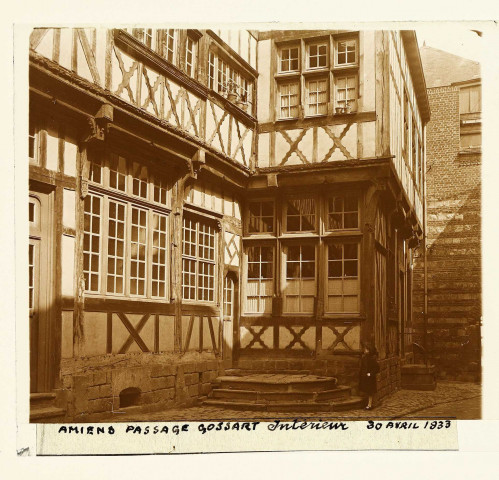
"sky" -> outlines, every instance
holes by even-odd
[[[422,27],[416,29],[417,38],[421,47],[425,41],[427,46],[433,47],[465,58],[480,62],[482,54],[483,46],[485,37],[481,37],[469,29],[471,27],[475,29],[480,29],[480,24],[468,25],[460,25],[455,23],[451,25],[439,23],[437,27],[432,23],[429,22]]]

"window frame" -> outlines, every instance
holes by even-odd
[[[276,201],[272,198],[258,198],[254,199],[252,198],[247,201],[245,209],[246,213],[245,228],[245,234],[251,236],[255,236],[274,235],[276,230]],[[259,211],[260,215],[256,217],[259,224],[263,224],[262,218],[271,218],[267,215],[262,215],[262,204],[271,202],[272,206],[272,229],[269,231],[250,231],[251,219],[252,218],[250,208],[250,204],[260,204]]]
[[[124,157],[114,151],[105,156],[97,157],[90,162],[89,183],[89,191],[86,198],[98,196],[100,203],[98,218],[99,230],[98,269],[85,271],[85,275],[97,275],[97,289],[85,286],[85,294],[90,296],[138,301],[170,301],[170,279],[168,274],[170,266],[170,210],[171,193],[169,184],[157,171],[133,156]],[[108,290],[109,276],[117,273],[110,273],[109,267],[110,227],[110,208],[113,203],[124,207],[122,234],[123,251],[120,257],[122,264],[122,288],[119,292]],[[134,241],[132,235],[133,210],[145,212],[145,236],[144,260],[140,260],[144,265],[143,276],[136,275],[139,281],[143,281],[144,293],[132,293],[132,250]],[[125,165],[124,191],[111,187],[110,182],[112,156],[124,159]],[[147,167],[147,194],[146,198],[133,194],[133,166],[137,164]],[[161,250],[164,258],[163,271],[159,267],[157,278],[154,273],[155,252],[158,247],[155,243],[154,235],[156,224],[155,217],[163,218],[163,231],[158,233],[163,236],[164,246]],[[164,289],[164,295],[153,295],[153,283],[162,284],[159,288]],[[155,191],[164,190],[164,203],[155,202]],[[89,232],[84,231],[83,257],[90,252],[85,252],[85,238]],[[84,215],[86,215],[86,206],[84,206]],[[140,270],[137,264],[137,273]]]
[[[219,232],[214,219],[190,212],[185,212],[182,221],[182,257],[181,272],[182,278],[181,282],[182,290],[182,301],[191,304],[203,304],[212,305],[218,302],[218,287],[217,282],[219,277],[218,266],[218,252]],[[210,250],[212,248],[201,243],[200,238],[200,231],[199,227],[201,224],[213,230],[213,259],[208,259],[200,256],[199,252],[201,247]],[[195,244],[194,242],[195,251],[195,255],[186,255],[184,247],[185,239],[184,234],[186,218],[196,223]],[[184,260],[194,262],[195,267],[194,274],[194,285],[190,284],[186,287],[194,289],[195,298],[186,298],[184,295],[184,289],[187,285],[183,283],[186,272],[184,269]],[[200,274],[200,269],[199,267],[201,263],[211,265],[213,269],[213,288],[200,287],[199,277],[210,278],[209,275]],[[199,299],[199,293],[200,288],[203,290],[212,291],[213,299]],[[202,232],[206,237],[206,232]],[[187,273],[192,274],[191,270]]]
[[[306,43],[306,70],[309,71],[322,70],[326,70],[330,68],[329,54],[330,44],[329,40],[319,40]],[[311,47],[317,47],[317,54],[313,56],[317,61],[317,66],[313,67],[309,64],[312,57],[310,50]],[[324,55],[319,55],[319,47],[325,47],[326,51]],[[319,59],[324,56],[326,64],[323,66],[319,65]]]
[[[301,48],[299,43],[292,43],[294,44],[284,45],[279,47],[278,54],[278,72],[282,74],[287,74],[296,73],[300,72],[301,68]],[[289,62],[291,68],[291,63],[295,58],[289,58],[285,60],[282,59],[284,49],[285,50],[297,49],[297,57],[296,59],[297,63],[297,67],[298,68],[294,69],[282,70],[282,62],[285,61]]]
[[[358,37],[350,37],[346,38],[338,38],[334,40],[334,68],[347,68],[351,67],[358,66],[359,60],[359,41]],[[355,58],[354,62],[350,62],[346,61],[345,63],[339,63],[338,59],[339,49],[338,47],[340,42],[353,42],[355,46]],[[348,56],[348,45],[345,54],[346,60]]]
[[[326,217],[324,223],[326,232],[332,234],[340,232],[356,232],[360,231],[361,225],[361,197],[359,191],[345,191],[347,192],[338,191],[325,196],[325,215]],[[345,214],[352,214],[356,212],[357,214],[357,227],[345,227]],[[341,224],[341,228],[331,228],[330,216],[335,214],[340,214],[342,219]],[[357,211],[351,210],[345,211],[345,199],[349,199],[354,197],[357,201]],[[330,202],[338,198],[342,198],[342,210],[338,212],[330,210]]]
[[[328,114],[328,107],[330,99],[329,82],[327,76],[315,76],[311,77],[305,77],[305,117],[313,117],[324,116]],[[319,96],[321,91],[317,90],[313,92],[317,97],[317,102],[314,104],[317,109],[317,113],[311,113],[310,110],[310,93],[311,95],[309,83],[314,82],[320,83],[318,82],[323,81],[325,82],[325,92],[326,102],[318,102]],[[319,105],[324,105],[324,112],[319,112]]]
[[[350,111],[355,113],[358,109],[359,87],[359,80],[358,73],[356,72],[354,73],[344,73],[335,75],[334,82],[334,100],[335,108],[348,108],[347,106],[351,103]],[[340,91],[339,82],[341,79],[345,79],[345,100],[339,100],[339,89]],[[354,90],[355,94],[353,98],[348,98],[348,91],[352,89],[348,87],[348,81],[350,78],[354,78]],[[345,101],[345,106],[341,106],[339,102]]]
[[[275,242],[271,240],[265,241],[250,241],[244,245],[243,268],[245,285],[243,303],[244,301],[244,315],[270,315],[272,312],[272,299],[275,292],[276,262],[277,251]],[[250,311],[249,307],[250,297],[257,300],[258,307],[266,304],[263,302],[269,302],[268,310],[260,308],[257,308],[258,311]],[[258,261],[249,261],[249,249],[254,248],[260,249]],[[259,264],[259,277],[250,277],[250,264]],[[270,249],[271,255],[271,260],[263,262],[261,248],[266,248]],[[262,277],[262,264],[270,265],[271,273],[271,277]],[[262,283],[267,281],[271,288],[271,292],[265,295],[261,295]],[[251,283],[257,284],[258,295],[250,295]]]
[[[305,195],[289,195],[283,198],[282,218],[283,232],[284,234],[297,235],[312,234],[318,233],[318,220],[320,209],[320,199],[315,195]],[[314,201],[314,228],[309,230],[289,230],[288,225],[288,206],[290,200],[306,200],[310,199]],[[302,224],[302,216],[305,216],[300,214],[299,216],[300,220],[300,227]]]
[[[278,82],[277,92],[278,110],[278,120],[284,120],[295,119],[300,117],[301,105],[301,86],[300,82],[298,78],[294,79],[295,80],[287,79],[284,81]],[[281,89],[293,85],[297,86],[297,93],[293,94],[290,89],[289,93],[285,95],[281,95]],[[286,106],[282,106],[282,98],[286,98],[287,96],[289,104]],[[296,105],[291,105],[290,99],[293,97],[296,97],[297,101]],[[282,110],[287,108],[289,115],[285,116],[282,116]],[[291,115],[292,109],[296,108],[296,115]]]

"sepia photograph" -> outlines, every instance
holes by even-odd
[[[211,26],[184,28],[168,25],[35,27],[29,36],[29,158],[15,161],[29,163],[29,249],[28,255],[29,359],[29,420],[34,424],[206,421],[235,422],[316,420],[320,421],[442,419],[477,420],[481,418],[482,350],[481,198],[482,110],[480,51],[482,31],[459,29],[443,43],[438,41],[438,25],[423,30],[290,28],[254,24],[252,29]]]

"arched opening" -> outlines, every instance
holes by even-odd
[[[120,408],[123,408],[138,405],[140,401],[141,391],[139,388],[134,387],[130,387],[121,391],[119,396],[120,400],[119,404]]]

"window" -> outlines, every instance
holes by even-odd
[[[418,137],[416,124],[414,116],[412,119],[412,134],[411,149],[412,167],[412,171],[414,175],[415,177],[417,173],[417,139]]]
[[[404,126],[403,124],[404,131],[403,156],[407,159],[409,152],[410,133],[409,126],[410,109],[408,95],[404,90],[404,120],[403,118]]]
[[[297,81],[292,83],[280,84],[279,87],[279,105],[280,109],[279,116],[281,119],[288,118],[294,118],[298,117],[299,109],[299,85]]]
[[[333,197],[328,200],[328,220],[327,224],[329,230],[351,229],[358,228],[359,224],[358,199],[357,196],[342,196],[340,197]]]
[[[336,78],[336,107],[348,108],[352,111],[356,111],[357,107],[357,78],[356,74],[351,76],[344,76]]]
[[[242,74],[240,71],[233,67],[226,61],[214,52],[209,52],[208,59],[208,87],[226,97],[231,93],[236,95],[234,101],[238,102],[240,107],[250,106],[249,111],[251,111],[251,106],[253,102],[253,82]]]
[[[172,63],[175,63],[176,36],[176,30],[172,29],[165,29],[163,35],[163,55],[166,60]]]
[[[359,311],[359,290],[358,253],[359,247],[357,243],[346,243],[344,244],[330,244],[328,247],[328,271],[327,300],[326,311],[329,313],[354,313]]]
[[[247,249],[247,278],[246,313],[257,314],[271,313],[272,309],[273,281],[273,247],[269,246],[252,246]]]
[[[280,72],[288,72],[297,71],[299,68],[299,47],[287,47],[285,48],[281,48],[280,53]]]
[[[481,111],[481,88],[478,84],[474,86],[460,88],[460,114],[477,113]]]
[[[475,148],[480,148],[482,142],[481,137],[481,133],[479,132],[477,133],[471,133],[461,134],[460,139],[460,146],[463,150]]]
[[[299,232],[314,231],[316,228],[316,203],[314,198],[303,198],[299,199],[288,199],[286,206],[286,230],[289,232]]]
[[[306,114],[310,116],[315,115],[322,115],[327,114],[328,93],[327,90],[327,79],[311,79],[306,82],[307,99],[306,100]]]
[[[106,162],[96,158],[91,162],[89,192],[85,198],[84,210],[83,266],[85,281],[85,287],[87,292],[128,297],[167,298],[167,235],[168,215],[163,206],[168,202],[166,182],[162,180],[156,180],[144,165],[117,155],[112,154]],[[94,184],[101,184],[99,191],[94,191]]]
[[[195,40],[188,36],[186,41],[185,54],[185,71],[188,76],[194,77],[195,75],[196,50],[197,44]]]
[[[308,69],[323,68],[327,67],[327,61],[328,55],[327,53],[328,49],[326,43],[321,43],[319,44],[312,44],[308,45],[307,53]]]
[[[186,300],[192,300],[214,302],[215,278],[215,227],[204,221],[184,216],[183,225],[182,285],[183,297]]]
[[[227,319],[233,319],[234,299],[234,281],[231,275],[226,275],[224,282],[224,317]]]
[[[153,48],[154,50],[155,46],[153,40],[153,30],[151,29],[145,29],[144,32],[144,42],[149,48]]]
[[[336,57],[335,55],[336,63],[335,61],[336,66],[342,66],[353,65],[357,63],[357,39],[351,39],[349,40],[338,40],[336,43]]]
[[[285,249],[286,259],[286,266],[285,285],[283,289],[284,299],[284,313],[313,313],[314,309],[314,300],[316,293],[315,268],[315,245],[290,245]]]
[[[248,233],[269,233],[274,231],[274,205],[273,201],[260,201],[258,202],[249,202],[249,212]]]
[[[36,147],[36,132],[34,123],[31,120],[29,123],[29,137],[28,156],[31,162],[37,162]]]

